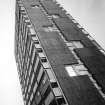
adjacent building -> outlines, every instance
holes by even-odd
[[[15,55],[18,71],[21,87],[24,103],[26,105],[105,105],[105,52],[89,34],[86,30],[83,29],[71,15],[66,13],[66,11],[54,0],[16,0],[15,23]]]

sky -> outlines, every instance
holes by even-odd
[[[0,19],[0,105],[23,105],[23,101],[20,87],[17,70],[15,62],[14,51],[14,39],[15,17],[14,19],[15,12],[14,14],[15,8],[15,0],[0,0],[0,14],[1,12]],[[105,28],[104,30],[105,24],[105,0],[58,0],[67,11],[90,33],[98,42],[105,50]]]
[[[68,12],[69,13],[74,17],[72,18],[75,18],[79,24],[83,26],[90,34],[101,46],[104,50],[105,48],[105,0],[57,0]]]
[[[15,20],[14,19],[14,14],[15,0],[0,0],[0,105],[23,105],[23,103],[20,86],[18,76],[15,62],[14,53],[14,26],[15,28],[14,24]]]

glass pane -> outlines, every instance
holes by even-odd
[[[34,28],[31,27],[30,30],[31,35],[36,35],[36,33],[34,29]]]
[[[83,65],[73,65],[73,68],[76,70],[87,70],[87,68]]]
[[[62,94],[59,88],[53,88],[54,95],[57,96],[61,96]]]
[[[76,75],[88,75],[89,74],[88,71],[83,71],[79,70],[75,72],[78,74]]]
[[[89,35],[87,37],[91,40],[95,40]]]
[[[99,51],[105,55],[105,51],[103,50],[101,50]]]
[[[82,43],[79,41],[74,41],[73,43],[76,48],[83,48],[84,47]]]
[[[79,28],[84,28],[79,24],[76,26]]]
[[[38,56],[42,58],[45,57],[44,53],[37,53],[40,55]]]
[[[36,36],[32,36],[32,40],[37,41],[38,41],[38,38]]]
[[[56,82],[55,76],[54,75],[51,70],[52,69],[46,69],[46,71],[48,75],[51,82]]]
[[[34,74],[33,72],[31,79],[31,85],[32,83],[34,78]]]
[[[70,77],[71,76],[72,77],[73,76],[77,76],[77,75],[72,66],[66,66],[65,68],[67,71]]]
[[[33,89],[34,94],[35,93],[38,86],[36,82]]]
[[[36,60],[37,59],[35,64],[34,71],[35,72],[36,72],[36,68],[37,68],[39,62],[39,58],[37,56]]]
[[[57,14],[51,16],[54,18],[59,18],[59,15],[55,15]]]
[[[67,42],[66,45],[69,46],[73,46],[73,43],[71,42]]]
[[[33,94],[32,92],[30,99],[31,102],[33,98]]]
[[[85,34],[90,34],[84,29],[82,29],[82,32]]]
[[[31,62],[33,63],[35,56],[36,50],[35,47],[32,53],[32,57]]]
[[[45,69],[50,68],[50,66],[48,62],[43,62],[43,64],[42,62],[43,66]]]
[[[42,76],[43,72],[43,67],[41,66],[37,79],[37,80],[39,83]]]
[[[29,53],[30,56],[31,54],[32,46],[33,42],[31,41]]]
[[[42,48],[40,44],[35,44],[35,47],[38,49]]]
[[[32,69],[32,65],[30,63],[29,73],[29,77]]]
[[[54,96],[52,92],[51,91],[45,100],[45,105],[49,105],[54,98]]]

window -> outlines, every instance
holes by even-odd
[[[30,37],[28,37],[27,45],[28,43],[27,47],[28,52],[29,51],[31,42]]]
[[[51,82],[51,87],[53,88],[57,88],[58,86],[57,82]]]
[[[38,83],[39,83],[43,73],[43,67],[41,66],[37,79]]]
[[[83,65],[73,65],[73,68],[76,70],[87,70],[87,68]]]
[[[28,71],[26,69],[26,78],[27,76]]]
[[[22,16],[22,35],[23,37],[24,27],[24,16]]]
[[[105,55],[105,51],[101,49],[100,52]]]
[[[23,37],[25,37],[26,29],[25,17],[26,15],[24,17],[24,22],[23,33]]]
[[[85,34],[90,34],[84,29],[82,29],[82,32]]]
[[[21,4],[21,11],[25,11],[25,9]]]
[[[50,68],[50,66],[48,62],[42,62],[43,66],[45,69]]]
[[[71,76],[77,76],[77,75],[72,66],[66,66],[65,68],[69,75],[69,76],[73,77]]]
[[[29,73],[29,77],[32,69],[32,65],[30,63],[29,72],[28,70]]]
[[[72,21],[75,23],[77,23],[77,21],[73,19]]]
[[[37,56],[36,60],[34,70],[35,73],[39,62],[39,58]]]
[[[53,93],[51,92],[50,92],[45,100],[45,105],[48,105],[53,101],[54,97]]]
[[[65,44],[69,47],[72,47],[73,45],[73,43],[72,42],[68,42]]]
[[[31,53],[33,42],[31,40],[29,51],[29,55],[31,55]]]
[[[27,79],[27,86],[29,81],[29,76]]]
[[[29,99],[28,105],[30,105],[30,101]]]
[[[54,75],[51,70],[52,69],[46,69],[46,71],[51,82],[56,82],[55,76]]]
[[[36,69],[36,73],[35,74],[37,79],[37,77],[41,68],[41,62],[39,60],[38,65]]]
[[[31,87],[29,84],[28,93],[30,93]]]
[[[36,55],[37,57],[36,53],[36,50],[37,49],[33,48],[32,57],[31,59],[32,65],[35,57]]]
[[[92,41],[94,40],[90,35],[86,36]]]
[[[34,77],[34,71],[31,78],[31,84],[32,84]]]
[[[57,97],[62,95],[62,94],[59,88],[53,88],[54,95]]]
[[[25,45],[27,40],[28,34],[28,28],[26,28],[25,35],[25,40],[24,38],[25,41]]]
[[[52,15],[53,18],[59,18],[59,15],[57,14]]]
[[[63,97],[59,97],[58,99],[57,97],[57,101],[58,105],[65,105],[66,103],[64,98]]]
[[[30,61],[29,57],[28,56],[27,67],[28,68]]]
[[[38,90],[35,96],[36,104],[39,104],[41,100],[41,95],[39,91]]]
[[[37,51],[38,53],[42,53],[43,52],[42,48],[38,48]]]
[[[76,48],[83,48],[85,46],[79,41],[70,41],[72,42],[67,42],[66,45],[70,48],[68,49],[72,50]]]
[[[33,94],[32,92],[30,99],[31,102],[33,98]]]
[[[74,46],[77,48],[83,48],[84,47],[82,43],[79,41],[73,41]]]
[[[34,44],[39,44],[39,41],[38,40],[34,40]]]
[[[36,33],[33,27],[30,27],[30,34],[32,35],[36,35]]]
[[[84,28],[79,24],[77,24],[77,27],[81,29]]]
[[[86,67],[85,66],[81,64],[82,65],[73,65],[73,67],[77,75],[88,75],[89,74]]]
[[[34,8],[39,8],[39,5],[33,4],[31,4],[31,7]]]
[[[38,53],[40,58],[45,58],[45,56],[43,52],[39,52],[41,53]]]
[[[26,98],[28,101],[28,92]]]
[[[89,74],[88,71],[78,70],[76,71],[75,71],[77,75],[88,75]]]
[[[73,51],[75,48],[75,46],[70,46],[68,47],[70,51]]]
[[[38,41],[38,38],[36,36],[32,36],[32,40],[37,41]]]
[[[53,101],[49,104],[52,105],[58,105],[55,99],[53,99]]]
[[[27,25],[28,29],[31,27],[32,27],[32,25],[29,19],[27,18],[25,21]],[[29,29],[28,31],[29,33]]]
[[[37,83],[37,81],[34,86],[33,91],[35,93],[38,86]]]
[[[42,48],[40,44],[35,44],[35,47],[38,49]]]
[[[41,60],[41,62],[47,62],[47,61],[46,57],[42,57]]]
[[[45,84],[48,79],[47,75],[45,73],[42,81],[42,84]]]
[[[53,26],[43,26],[43,30],[46,32],[54,32],[59,30],[55,27]]]
[[[48,78],[45,72],[43,72],[42,77],[39,83],[39,88],[42,95],[44,95],[46,92],[47,88],[48,90],[49,83]],[[48,91],[47,94],[49,93]],[[47,95],[45,95],[45,96],[46,96]]]

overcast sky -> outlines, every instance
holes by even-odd
[[[16,65],[15,66],[14,51],[14,14],[15,0],[0,0],[0,105],[23,105],[20,86],[17,72]],[[57,0],[61,2],[61,3],[65,8],[67,10],[71,13],[74,18],[78,20],[80,24],[84,26],[88,31],[101,45],[105,50],[105,28],[104,30],[105,24],[105,0]]]
[[[15,0],[0,0],[0,105],[23,105],[23,101],[22,101],[20,85],[19,83],[18,76],[15,63],[14,54],[14,26],[15,28],[14,23],[14,14]]]
[[[91,36],[93,36],[98,43],[105,49],[105,0],[56,0],[60,2],[61,5],[62,3],[62,5],[76,20],[89,32]]]

